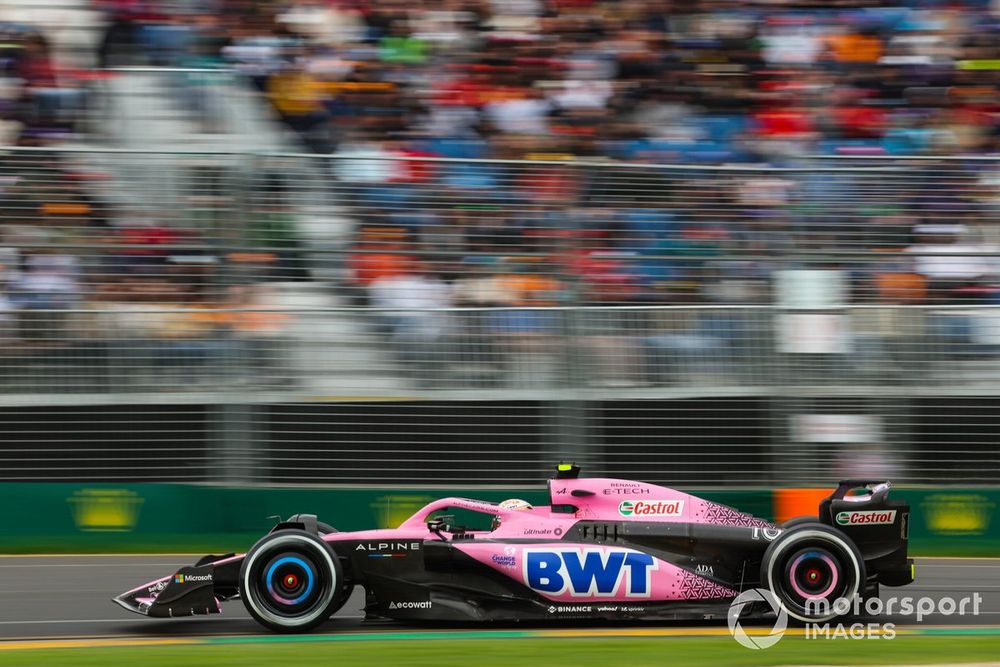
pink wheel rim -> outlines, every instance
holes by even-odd
[[[828,556],[824,554],[806,553],[801,555],[793,561],[789,574],[790,583],[795,593],[807,600],[816,600],[826,598],[835,588],[839,580],[839,569],[834,561]],[[818,556],[829,568],[831,573],[830,582],[826,589],[818,593],[810,593],[806,591],[798,584],[796,576],[797,571],[802,562],[810,556],[814,557]]]

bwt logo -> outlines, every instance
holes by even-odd
[[[615,597],[624,578],[626,597],[647,598],[651,595],[651,574],[658,567],[654,558],[647,554],[634,551],[590,548],[560,550],[538,549],[525,549],[523,564],[525,581],[531,589],[550,595],[559,595],[568,592],[575,597]]]

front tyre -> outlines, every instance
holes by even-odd
[[[849,613],[862,592],[866,581],[865,565],[862,556],[852,541],[839,530],[818,522],[801,522],[785,530],[770,544],[763,557],[761,568],[761,580],[776,597],[790,616],[804,622],[825,622]]]
[[[283,633],[307,632],[325,622],[344,602],[341,592],[344,587],[342,571],[338,558],[329,545],[316,535],[304,531],[291,529],[274,532],[259,540],[244,558],[240,573],[241,596],[245,606],[252,617],[270,630]]]

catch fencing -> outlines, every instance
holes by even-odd
[[[373,146],[345,147],[337,156],[74,149],[7,149],[0,159],[0,480],[209,481],[277,483],[526,484],[543,477],[557,460],[577,460],[594,472],[688,486],[814,484],[845,477],[888,477],[904,483],[989,484],[1000,482],[1000,300],[997,295],[999,164],[989,159],[818,159],[783,167],[621,164],[559,160],[476,160],[472,140],[456,140],[404,158]]]

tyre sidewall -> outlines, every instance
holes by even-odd
[[[317,536],[301,530],[282,530],[270,534],[258,541],[245,557],[240,570],[240,588],[242,601],[252,617],[270,630],[285,633],[306,632],[325,622],[345,600],[340,593],[344,587],[342,569],[335,553],[329,545]],[[279,616],[267,608],[260,600],[258,587],[250,579],[256,565],[277,549],[296,547],[307,551],[318,569],[317,576],[322,579],[323,591],[319,602],[300,618]]]
[[[782,574],[775,565],[783,562],[782,558],[800,546],[819,543],[825,548],[834,552],[840,567],[853,578],[853,586],[838,597],[844,597],[852,607],[862,594],[866,581],[866,574],[864,561],[854,542],[841,531],[820,522],[798,522],[784,532],[769,546],[764,555],[761,567],[761,580],[780,602],[788,615],[802,622],[826,622],[841,615],[832,609],[828,615],[810,617],[801,612],[790,603],[786,603],[784,593],[786,589]],[[782,577],[779,586],[778,577]]]

